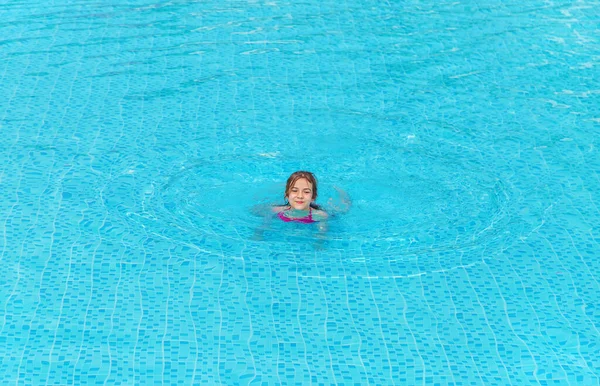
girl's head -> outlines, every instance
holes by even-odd
[[[308,210],[312,203],[317,197],[317,181],[315,177],[312,173],[305,171],[298,171],[291,174],[287,181],[284,198],[288,201],[289,205],[294,209],[301,210]]]

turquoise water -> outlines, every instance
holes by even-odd
[[[3,385],[348,384],[395,385],[600,384],[600,225],[600,159],[598,151],[600,112],[599,3],[591,1],[308,1],[15,1],[0,1],[0,311],[0,379]],[[263,220],[250,211],[256,203],[281,202],[286,176],[301,168],[318,175],[321,205],[339,204],[336,186],[347,191],[354,201],[349,213],[333,217],[322,245],[313,227],[273,222],[260,238],[254,237]]]

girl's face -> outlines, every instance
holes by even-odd
[[[313,200],[312,198],[313,194],[313,189],[312,185],[308,180],[304,178],[299,178],[290,188],[287,195],[287,198],[291,207],[297,210],[308,210],[310,205]]]

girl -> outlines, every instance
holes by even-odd
[[[317,181],[315,177],[312,173],[305,171],[298,171],[291,174],[287,181],[284,195],[285,205],[269,205],[266,209],[264,205],[254,206],[253,211],[256,215],[265,216],[265,221],[255,232],[253,239],[258,240],[262,240],[264,232],[269,229],[271,220],[275,217],[284,222],[311,223],[316,223],[319,230],[318,240],[315,246],[320,250],[324,241],[324,236],[327,231],[327,220],[329,216],[322,208],[314,203],[317,197]],[[334,187],[339,193],[342,203],[342,208],[335,206],[330,202],[332,208],[337,212],[344,213],[348,211],[351,205],[351,201],[346,193],[337,187]]]
[[[317,197],[317,181],[315,177],[312,173],[305,171],[298,171],[291,174],[287,181],[284,195],[285,205],[272,206],[272,211],[277,214],[278,218],[285,222],[311,223],[324,221],[328,218],[328,214],[319,206],[314,203]]]

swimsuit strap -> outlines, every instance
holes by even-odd
[[[280,211],[282,212],[277,213],[277,215],[282,221],[286,222],[293,221],[282,213],[285,213],[283,212],[285,211]]]

